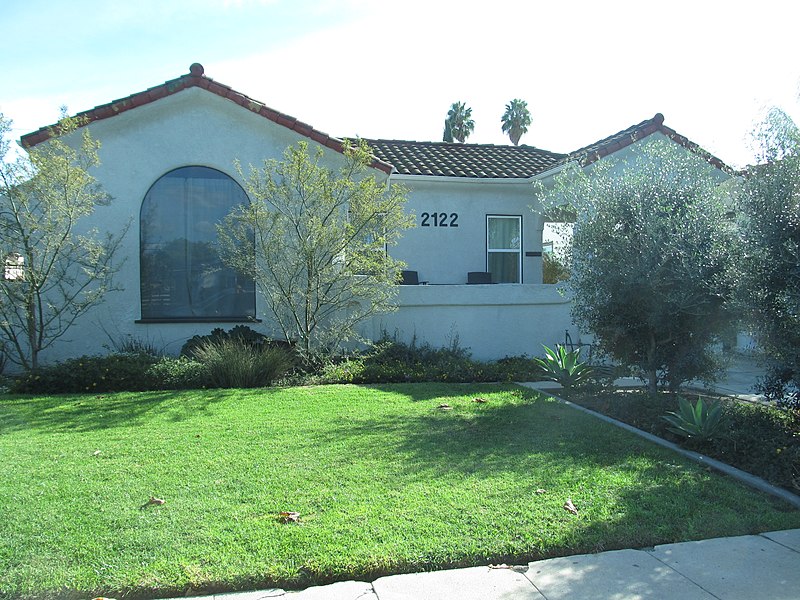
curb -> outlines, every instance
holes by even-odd
[[[520,385],[548,394],[561,403],[642,437],[653,443],[673,451],[697,463],[714,469],[738,480],[748,486],[781,499],[800,509],[800,496],[771,484],[761,478],[699,453],[684,449],[677,445],[664,439],[602,414],[573,403],[557,396],[549,391],[536,388],[522,382]]]

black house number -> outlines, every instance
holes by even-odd
[[[458,213],[432,212],[422,212],[420,227],[458,227]]]

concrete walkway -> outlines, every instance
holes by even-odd
[[[633,600],[643,599],[674,600],[797,600],[800,596],[800,529],[746,536],[662,545],[648,550],[622,550],[549,559],[507,568],[478,567],[422,573],[386,576],[371,583],[348,581],[292,593],[277,589],[215,595],[205,600],[258,600],[276,598],[287,600]]]
[[[274,598],[293,600],[636,600],[643,599],[666,600],[797,600],[800,596],[800,529],[745,536],[661,545],[651,549],[614,551],[549,559],[503,568],[480,567],[382,577],[371,583],[348,581],[294,592],[275,589],[197,597],[189,600],[263,600]],[[713,388],[720,393],[755,400],[754,385],[762,372],[754,358],[738,355],[731,362],[725,379]],[[642,383],[636,380],[618,382],[624,385]]]

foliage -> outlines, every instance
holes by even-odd
[[[403,384],[374,386],[326,386],[241,390],[3,398],[0,460],[0,589],[6,598],[164,598],[268,588],[297,589],[338,580],[374,580],[385,574],[502,563],[523,564],[546,557],[800,527],[800,513],[669,452],[536,393],[510,385]],[[281,511],[300,512],[300,524],[282,525],[276,519]],[[569,515],[561,506],[570,496],[580,516]],[[160,506],[147,503],[151,495],[166,501]],[[437,409],[444,402],[453,410]]]
[[[548,284],[555,284],[569,279],[570,274],[569,267],[565,260],[558,256],[553,252],[547,252],[542,254],[543,264],[543,283]]]
[[[632,148],[627,162],[606,160],[593,164],[589,175],[575,165],[556,178],[554,190],[546,192],[540,187],[545,208],[567,204],[578,214],[573,240],[570,286],[574,292],[573,319],[583,329],[593,333],[602,352],[623,364],[637,367],[649,381],[650,392],[655,394],[660,371],[673,391],[684,381],[696,378],[714,378],[717,368],[712,347],[719,334],[727,330],[735,318],[732,300],[734,284],[730,268],[737,249],[732,225],[726,217],[725,190],[720,187],[721,173],[701,157],[669,141],[646,141]]]
[[[189,339],[181,348],[180,355],[191,358],[195,358],[197,349],[206,346],[210,343],[219,343],[225,341],[234,340],[241,344],[255,348],[261,348],[267,345],[272,345],[277,343],[266,336],[245,325],[237,325],[227,332],[221,328],[214,328],[209,335],[196,335]]]
[[[447,143],[453,143],[454,141],[451,123],[449,119],[445,119],[444,129],[443,134],[443,141]]]
[[[716,436],[703,443],[701,449],[704,454],[741,469],[791,491],[800,491],[800,410],[784,410],[763,404],[723,399],[725,418],[724,424]],[[692,448],[696,443],[694,439],[676,435],[669,431],[669,423],[663,419],[663,415],[674,402],[674,397],[664,392],[654,396],[641,391],[618,389],[589,394],[583,390],[569,395],[569,400],[634,426],[648,432],[682,444]]]
[[[507,104],[501,119],[503,132],[508,134],[513,144],[518,145],[520,138],[528,131],[528,127],[531,123],[531,117],[530,112],[527,106],[527,102],[520,99],[514,99]]]
[[[179,357],[163,356],[147,368],[142,377],[143,381],[147,382],[148,390],[187,390],[213,387],[209,369],[206,365],[196,360],[181,356]]]
[[[56,394],[88,392],[97,393],[175,389],[198,389],[212,386],[208,368],[200,362],[183,357],[156,356],[148,353],[113,353],[102,356],[84,356],[49,365],[27,372],[11,381],[9,388],[15,393]]]
[[[544,345],[545,358],[534,358],[533,360],[540,370],[545,380],[557,382],[565,389],[571,389],[580,385],[592,378],[593,368],[585,363],[580,362],[580,348],[568,352],[564,346],[559,344],[554,350]]]
[[[755,134],[761,164],[749,169],[738,190],[737,201],[740,217],[739,225],[744,240],[742,257],[739,264],[740,300],[749,325],[753,331],[760,348],[778,364],[778,368],[788,374],[785,378],[787,383],[794,381],[795,389],[800,378],[800,130],[784,112],[774,108]]]
[[[337,349],[347,340],[360,340],[355,326],[376,314],[393,310],[401,263],[390,256],[386,249],[396,244],[403,230],[413,224],[413,216],[404,213],[406,189],[394,185],[388,186],[367,173],[372,157],[364,140],[352,145],[345,140],[345,164],[336,173],[323,166],[324,153],[320,147],[312,157],[305,141],[287,149],[283,161],[267,160],[261,168],[251,167],[247,176],[239,169],[251,201],[250,205],[234,211],[219,228],[223,258],[236,269],[253,278],[284,338],[293,343],[306,365],[319,364],[322,356]]]
[[[475,124],[472,118],[472,109],[467,107],[465,103],[460,101],[452,104],[448,111],[445,126],[445,141],[452,141],[454,139],[459,142],[464,143],[474,130]],[[448,140],[448,131],[450,135],[450,139]]]
[[[158,361],[155,357],[144,354],[112,354],[104,356],[83,356],[32,370],[19,377],[12,386],[12,392],[19,393],[54,394],[81,392],[104,392],[146,390],[151,388],[151,382],[146,376],[148,369]]]
[[[77,130],[82,123],[73,118],[64,117],[55,129],[53,138],[29,150],[28,155],[11,162],[5,161],[10,143],[4,138],[10,130],[10,123],[0,116],[0,253],[6,272],[0,280],[0,331],[8,358],[14,363],[26,369],[35,369],[39,363],[39,355],[65,334],[82,315],[102,302],[107,293],[119,289],[112,279],[119,267],[114,260],[126,228],[119,236],[101,233],[83,225],[97,207],[107,205],[110,200],[89,171],[99,164],[98,153],[99,145],[85,128],[81,136]]]
[[[704,402],[702,397],[698,397],[697,401],[694,407],[685,397],[678,397],[679,412],[671,411],[662,418],[671,425],[668,430],[683,437],[696,439],[700,441],[706,441],[718,435],[725,424],[725,416],[720,401],[715,401],[708,405]]]
[[[228,388],[248,388],[269,386],[274,380],[288,371],[292,366],[292,358],[288,351],[282,348],[272,347],[255,348],[235,339],[207,342],[192,350],[196,360],[205,366],[208,371],[211,387]]]
[[[774,402],[778,407],[797,410],[800,410],[800,374],[796,373],[792,368],[781,365],[773,365],[768,368],[764,377],[760,379],[757,385],[757,391],[763,395],[767,401]]]
[[[127,336],[121,340],[117,340],[111,339],[111,347],[116,354],[145,354],[153,356],[162,356],[164,352],[163,348],[158,346],[156,343],[148,339],[130,336]]]
[[[508,357],[492,362],[474,361],[467,350],[454,343],[447,347],[435,348],[426,343],[420,344],[413,339],[407,344],[394,339],[384,338],[372,348],[360,353],[330,361],[316,372],[306,376],[305,383],[375,383],[398,382],[478,382],[501,381],[531,381],[539,378],[540,374],[528,357]]]

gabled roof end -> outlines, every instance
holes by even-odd
[[[151,103],[189,88],[198,87],[241,106],[326,147],[341,153],[344,151],[344,142],[290,116],[270,108],[262,103],[213,80],[205,75],[203,64],[193,63],[189,69],[189,73],[148,89],[77,114],[76,117],[88,123],[113,117],[132,109]],[[20,143],[25,148],[30,148],[59,134],[57,123],[20,137]],[[388,174],[392,174],[393,166],[375,158],[371,166]]]

